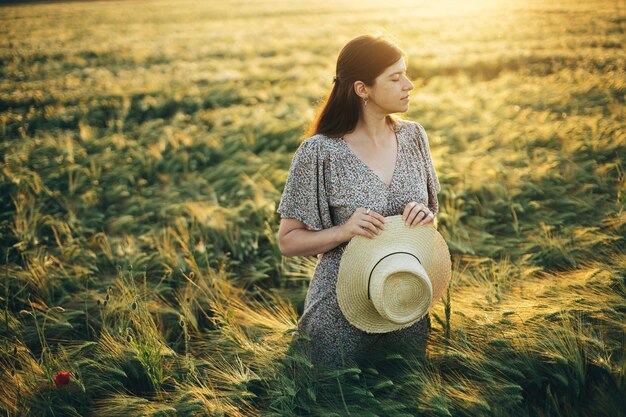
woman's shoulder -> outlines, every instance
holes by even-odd
[[[418,122],[415,122],[409,119],[405,119],[397,117],[395,120],[398,125],[398,129],[406,128],[407,127],[411,127],[411,126],[416,124]]]
[[[418,122],[413,120],[407,119],[397,119],[398,127],[400,129],[407,128],[415,130],[422,130],[424,129],[422,125]]]
[[[307,141],[318,144],[329,144],[336,143],[341,139],[339,138],[332,137],[322,133],[318,133],[306,138],[302,142]]]
[[[400,129],[406,129],[408,132],[408,137],[414,142],[419,145],[428,144],[428,141],[426,131],[422,124],[416,121],[405,119],[400,120]]]
[[[307,146],[319,146],[319,145],[323,140],[328,138],[326,136],[320,133],[319,133],[308,137],[304,138],[301,143],[306,145]]]
[[[310,153],[314,152],[325,157],[326,156],[338,150],[340,138],[334,138],[321,133],[318,133],[303,139],[299,147],[303,147],[305,151]]]
[[[294,156],[294,162],[297,164],[304,164],[312,166],[323,163],[328,160],[328,155],[333,153],[329,151],[329,141],[330,139],[321,134],[315,134],[315,135],[303,138],[300,142]]]

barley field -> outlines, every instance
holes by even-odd
[[[626,416],[626,198],[625,53],[626,5],[620,0],[437,1],[131,1],[9,2],[0,5],[0,193],[0,409],[3,416],[383,416],[608,416]],[[281,256],[277,243],[278,217],[276,210],[292,158],[319,105],[331,89],[338,52],[347,41],[363,33],[390,34],[407,53],[408,75],[415,85],[409,111],[398,116],[421,123],[428,132],[433,160],[440,180],[438,229],[449,245],[454,273],[447,295],[434,308],[431,338],[424,354],[390,349],[373,354],[365,366],[321,371],[290,346],[317,258]]]

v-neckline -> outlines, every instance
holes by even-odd
[[[368,165],[352,150],[345,140],[343,135],[340,139],[350,154],[357,160],[372,174],[377,178],[379,182],[383,184],[387,188],[385,189],[390,189],[393,184],[398,168],[401,152],[401,141],[397,133],[405,126],[401,126],[398,130],[394,132],[394,137],[395,135],[397,145],[396,150],[396,156],[394,165],[394,169],[391,177],[389,185]]]

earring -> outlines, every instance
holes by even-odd
[[[367,106],[368,97],[366,96],[364,99],[364,106]]]

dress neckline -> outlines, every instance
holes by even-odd
[[[401,142],[399,134],[402,130],[406,124],[406,122],[402,122],[402,124],[394,133],[396,140],[397,145],[396,152],[396,156],[394,164],[394,169],[392,173],[391,179],[389,185],[368,165],[352,150],[345,140],[343,135],[341,136],[340,141],[344,145],[348,152],[369,172],[375,177],[377,178],[378,182],[384,185],[386,189],[390,189],[392,186],[397,173],[401,154]]]

